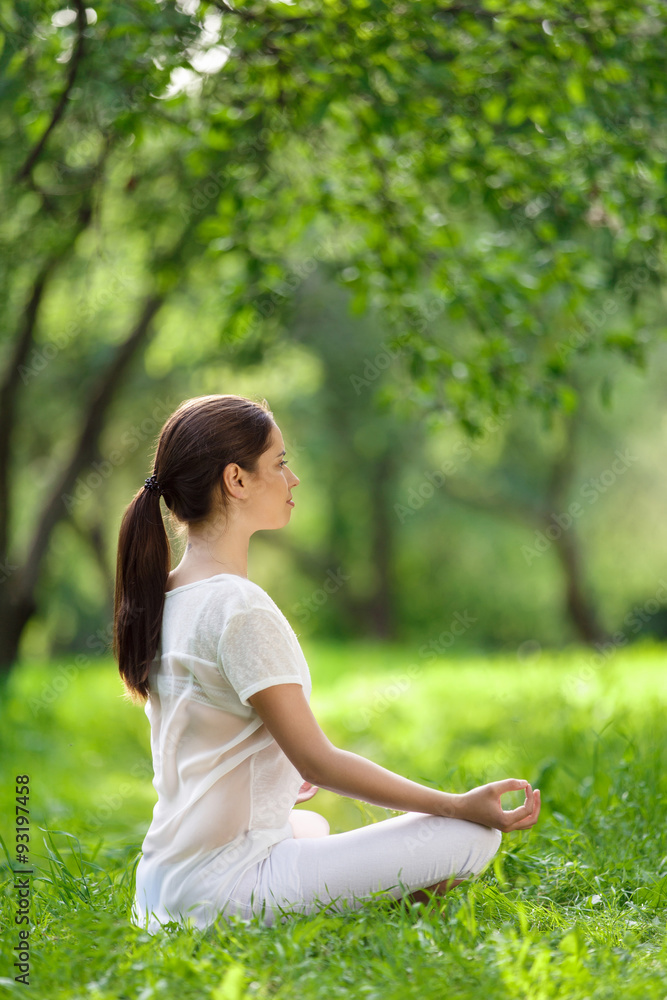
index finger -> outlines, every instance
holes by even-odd
[[[525,779],[508,778],[493,783],[495,786],[497,793],[501,796],[511,791],[519,791],[523,789],[527,789],[531,787],[529,782]]]
[[[534,805],[531,813],[512,822],[510,826],[510,830],[518,830],[530,828],[536,823],[540,813],[541,807],[541,798],[540,791],[536,789],[534,793]],[[509,812],[504,815],[511,816]],[[518,810],[513,811],[518,813]]]
[[[518,820],[530,815],[533,811],[535,798],[533,788],[529,783],[526,788],[526,797],[524,803],[512,810],[503,810],[506,816]]]

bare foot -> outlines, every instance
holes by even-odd
[[[428,902],[429,898],[426,893],[427,890],[438,895],[443,895],[453,888],[461,883],[464,879],[455,880],[447,879],[428,887],[414,891],[413,893],[407,894],[404,898],[412,902]]]
[[[393,900],[394,905],[398,905],[403,901],[428,903],[430,900],[426,893],[429,891],[438,895],[445,895],[448,891],[461,883],[465,879],[451,880],[451,878],[442,881],[431,886],[416,890],[403,896]]]

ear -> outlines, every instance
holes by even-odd
[[[247,479],[245,471],[236,463],[228,463],[225,467],[219,485],[221,491],[223,488],[223,482],[228,495],[241,499],[245,494],[246,479]]]

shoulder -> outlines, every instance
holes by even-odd
[[[255,583],[240,577],[238,582],[234,581],[235,592],[233,600],[227,600],[225,618],[221,630],[226,630],[228,625],[233,621],[233,633],[245,632],[249,635],[262,635],[267,639],[280,643],[286,638],[292,644],[298,644],[298,638],[289,620],[268,593]]]
[[[248,578],[230,574],[221,574],[185,585],[166,593],[163,623],[167,622],[175,627],[186,627],[188,631],[201,630],[209,634],[222,634],[233,619],[236,632],[244,626],[248,632],[264,631],[277,637],[280,632],[298,643],[298,638],[290,622],[269,594],[260,586]]]
[[[211,581],[203,602],[208,613],[217,618],[222,628],[231,618],[241,615],[248,619],[267,617],[261,612],[268,612],[279,619],[285,624],[289,625],[283,614],[268,593],[256,583],[246,578],[226,576]]]

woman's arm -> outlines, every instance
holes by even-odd
[[[357,754],[339,749],[330,742],[319,726],[299,684],[279,684],[264,689],[249,697],[249,701],[281,748],[305,780],[319,787],[391,809],[421,812],[464,819],[505,831],[531,827],[537,820],[540,809],[540,796],[524,779],[508,779],[487,784],[462,794],[448,793],[433,789],[396,774]],[[511,811],[503,811],[500,796],[506,792],[525,788],[526,796],[523,805]]]

